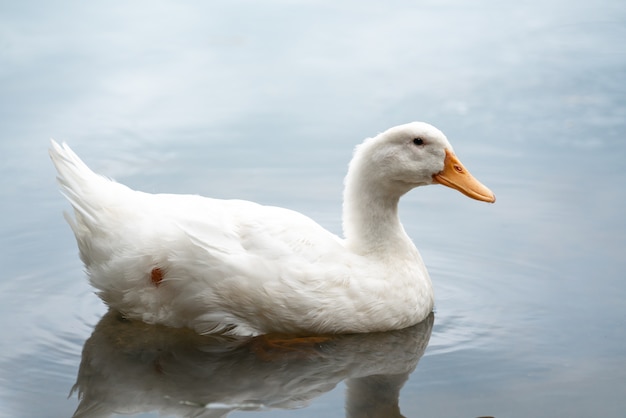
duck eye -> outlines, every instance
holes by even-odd
[[[415,145],[422,145],[424,144],[424,140],[421,138],[416,138],[412,140]]]

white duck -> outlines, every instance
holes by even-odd
[[[430,278],[419,253],[399,222],[397,208],[400,197],[414,187],[437,183],[451,187],[477,200],[495,202],[495,195],[471,175],[458,160],[444,134],[428,123],[414,122],[392,128],[363,142],[356,149],[345,180],[343,216],[344,239],[332,234],[304,215],[287,209],[260,205],[249,201],[212,199],[193,195],[152,194],[136,191],[92,172],[67,145],[53,142],[50,154],[57,171],[61,189],[74,208],[75,219],[66,216],[76,237],[81,256],[93,285],[105,303],[130,318],[177,327],[190,327],[200,333],[223,332],[246,335],[274,332],[295,333],[349,333],[382,331],[403,328],[420,322],[432,311],[434,295]]]

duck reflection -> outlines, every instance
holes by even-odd
[[[226,417],[232,410],[264,410],[276,408],[298,408],[306,405],[313,399],[331,390],[340,382],[347,378],[346,413],[348,417],[401,417],[398,405],[400,389],[416,366],[428,343],[434,319],[432,314],[420,324],[402,330],[380,333],[333,336],[324,341],[293,349],[279,349],[268,346],[262,337],[244,339],[213,335],[203,336],[186,329],[172,329],[123,319],[117,312],[109,311],[98,323],[92,335],[85,343],[77,379],[73,391],[77,391],[80,401],[73,417],[107,417],[113,414],[134,414],[151,411],[182,417]]]

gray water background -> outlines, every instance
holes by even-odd
[[[626,186],[626,3],[617,0],[475,1],[454,0],[409,2],[254,1],[6,2],[0,3],[0,245],[0,417],[71,416],[77,404],[76,393],[67,398],[76,378],[83,345],[106,310],[87,283],[70,230],[61,215],[69,207],[57,190],[47,151],[49,137],[68,142],[93,169],[142,191],[192,193],[221,198],[242,198],[302,211],[336,234],[341,232],[341,182],[354,145],[391,126],[415,120],[429,121],[446,133],[464,164],[498,195],[495,206],[473,201],[445,187],[429,187],[413,191],[401,203],[401,220],[427,263],[436,289],[436,317],[429,347],[400,393],[400,409],[406,417],[550,417],[623,416],[626,409]],[[299,409],[232,413],[227,416],[345,417],[343,383]]]

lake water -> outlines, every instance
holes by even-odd
[[[0,146],[2,274],[0,294],[0,417],[70,417],[78,407],[77,391],[68,396],[77,379],[91,417],[133,412],[136,416],[271,417],[397,416],[418,417],[623,417],[626,410],[626,145],[626,3],[620,0],[443,1],[347,2],[275,1],[164,2],[3,2],[0,6]],[[414,120],[430,121],[446,133],[464,164],[498,196],[495,206],[477,202],[442,186],[415,190],[401,201],[403,225],[422,252],[436,289],[436,311],[431,321],[397,333],[343,337],[304,358],[261,359],[216,339],[123,321],[107,311],[87,283],[71,231],[61,215],[69,207],[57,189],[47,151],[50,137],[68,142],[93,169],[146,192],[194,193],[221,198],[242,198],[299,210],[339,234],[342,181],[354,145],[386,128]]]

